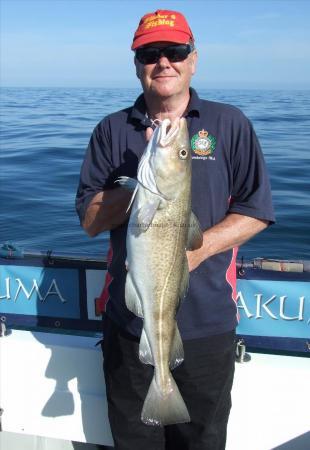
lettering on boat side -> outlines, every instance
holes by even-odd
[[[294,316],[287,316],[284,312],[286,303],[288,299],[287,296],[280,296],[279,298],[275,295],[271,296],[270,298],[263,302],[263,294],[255,294],[256,300],[256,309],[255,314],[250,312],[248,308],[244,296],[240,290],[237,297],[238,306],[238,310],[243,309],[248,319],[249,318],[253,317],[257,319],[263,318],[263,309],[272,319],[279,320],[277,319],[290,320],[295,320],[304,321],[304,315],[303,317],[304,310],[305,298],[304,296],[300,297],[295,302],[297,305],[298,311],[298,315]],[[274,301],[279,302],[279,313],[277,317],[267,306]]]
[[[34,267],[26,266],[2,265],[0,268],[0,313],[7,314],[30,315],[52,317],[73,318],[80,319],[79,282],[79,274],[78,269]]]
[[[237,286],[238,286],[237,304],[240,320],[237,331],[241,334],[259,335],[264,336],[305,338],[309,337],[310,313],[310,284],[306,282],[293,282],[254,280],[238,280]]]
[[[5,294],[0,296],[0,300],[6,299],[7,300],[12,300],[16,302],[22,290],[27,300],[30,300],[34,290],[40,302],[44,302],[49,295],[53,295],[59,298],[60,301],[64,303],[67,301],[62,295],[57,283],[56,279],[52,279],[51,283],[44,295],[41,294],[40,289],[38,285],[38,281],[36,279],[32,279],[32,287],[28,291],[23,282],[20,278],[16,278],[13,280],[9,277],[5,277]],[[11,294],[14,289],[15,293],[13,297]]]

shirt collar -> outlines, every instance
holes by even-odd
[[[143,125],[147,127],[150,126],[150,119],[146,115],[146,106],[144,96],[142,93],[136,100],[133,106],[130,116],[130,120],[138,120]],[[190,88],[190,99],[188,107],[186,112],[185,117],[190,116],[200,116],[201,102],[199,97],[196,91],[192,88]]]
[[[130,119],[132,120],[136,120],[142,123],[143,125],[148,126],[148,119],[146,116],[146,106],[144,96],[142,93],[136,100],[134,104],[130,115]]]
[[[195,115],[200,116],[201,106],[201,101],[196,91],[192,88],[190,88],[190,99],[186,115],[191,116]]]

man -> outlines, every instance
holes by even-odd
[[[235,268],[236,248],[274,221],[269,183],[260,147],[250,122],[240,111],[232,106],[201,100],[189,84],[196,70],[197,56],[192,32],[184,16],[176,11],[160,10],[142,17],[133,40],[132,48],[135,52],[136,73],[144,91],[131,108],[109,115],[98,124],[93,133],[82,169],[76,204],[82,225],[90,237],[110,229],[112,256],[109,271],[109,300],[106,306],[104,333],[104,365],[110,422],[116,449],[122,450],[165,449],[224,450],[227,424],[231,404],[230,395],[234,371],[234,346],[236,321],[235,286]],[[119,176],[136,177],[138,162],[157,122],[166,118],[173,119],[183,116],[187,121],[192,151],[192,208],[204,231],[202,248],[187,252],[191,274],[189,291],[176,316],[184,345],[185,361],[172,372],[190,413],[191,423],[171,425],[163,428],[145,425],[140,421],[141,410],[153,373],[153,367],[141,364],[138,357],[139,337],[143,323],[126,308],[124,298],[126,245],[127,209],[131,194],[114,183]]]

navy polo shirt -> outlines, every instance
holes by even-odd
[[[192,208],[198,219],[203,231],[222,221],[228,213],[236,213],[273,222],[274,220],[269,180],[260,146],[251,123],[240,110],[232,106],[200,99],[195,91],[190,89],[191,98],[185,115],[188,127],[192,151]],[[146,116],[146,108],[143,95],[140,95],[133,106],[105,117],[95,128],[91,137],[82,168],[76,200],[77,211],[82,223],[87,208],[94,195],[103,190],[116,188],[114,182],[119,176],[136,177],[139,160],[146,146],[145,129],[152,124]],[[178,325],[183,339],[192,339],[231,331],[237,325],[237,310],[235,300],[235,264],[236,250],[229,250],[209,258],[190,274],[190,282],[187,296],[180,306],[177,316]],[[126,276],[125,264],[127,223],[109,232],[113,256],[108,270],[112,279],[109,285],[109,300],[106,306],[106,313],[122,327],[132,334],[139,335],[142,328],[142,320],[129,311],[125,304],[124,291]]]

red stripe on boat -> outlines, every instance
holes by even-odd
[[[237,255],[239,249],[240,248],[237,247],[233,248],[232,257],[230,264],[226,272],[226,280],[231,287],[232,289],[232,298],[235,302],[236,301],[237,297],[237,288],[236,283],[237,285],[236,267],[236,263]]]
[[[226,280],[231,287],[232,289],[232,299],[236,304],[237,307],[237,283],[236,264],[237,254],[239,249],[240,248],[236,247],[234,249],[233,247],[232,258],[230,264],[226,272]],[[237,317],[238,323],[240,318],[238,308],[237,311]]]

